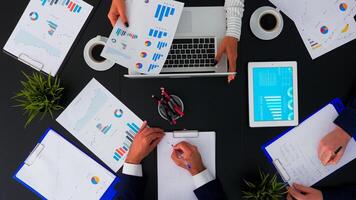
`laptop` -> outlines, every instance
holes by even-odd
[[[160,74],[155,75],[135,74],[135,72],[129,70],[129,74],[124,76],[128,78],[178,78],[201,77],[215,77],[226,76],[237,73],[228,73],[227,59],[225,55],[222,58],[218,64],[214,66],[214,60],[220,41],[224,38],[226,30],[226,12],[224,7],[185,7],[182,14],[170,51],[165,64]]]

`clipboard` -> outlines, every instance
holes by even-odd
[[[314,125],[315,121],[321,118],[322,113],[330,113],[325,111],[331,110],[330,104],[337,111],[333,111],[335,116],[339,115],[345,108],[344,104],[342,102],[339,98],[334,99],[328,104],[315,113],[304,120],[299,126],[292,128],[276,137],[265,144],[261,146],[262,151],[264,152],[268,160],[274,167],[277,171],[284,182],[290,184],[291,182],[300,181],[299,183],[307,186],[311,186],[322,179],[343,166],[355,158],[356,156],[349,155],[345,156],[349,151],[354,152],[356,149],[356,144],[353,140],[346,148],[345,154],[338,164],[339,165],[322,168],[319,166],[321,164],[317,157],[317,148],[313,152],[309,154],[305,154],[305,156],[309,156],[307,159],[312,160],[313,158],[318,160],[318,162],[310,161],[313,165],[306,162],[305,166],[311,166],[317,169],[317,165],[321,168],[320,173],[315,175],[317,177],[311,177],[310,180],[304,180],[303,177],[296,177],[299,173],[292,168],[295,167],[292,162],[286,162],[286,157],[293,157],[289,159],[295,158],[297,160],[292,160],[296,163],[300,162],[303,159],[293,154],[302,153],[301,149],[303,149],[303,153],[307,153],[310,152],[304,149],[311,149],[311,144],[316,145],[320,140],[324,136],[319,133],[312,132],[314,133],[308,141],[303,141],[307,144],[301,146],[300,148],[295,148],[295,151],[290,151],[293,147],[288,147],[295,143],[297,147],[298,141],[293,141],[288,143],[284,143],[279,140],[287,140],[286,137],[288,137],[288,140],[299,138],[294,134],[301,133],[297,131],[301,131],[305,128],[309,128],[309,126]],[[321,122],[318,126],[323,127],[328,127],[327,130],[331,129],[332,131],[335,125],[331,125],[325,124]],[[283,156],[286,152],[290,152],[291,154],[287,156]],[[328,122],[332,124],[331,116]],[[313,138],[317,133],[319,138]],[[274,157],[269,152],[273,151]],[[273,145],[277,145],[277,147],[272,148]],[[312,168],[308,168],[308,169],[315,170]],[[284,159],[281,161],[279,158]],[[322,130],[318,131],[322,133]],[[275,156],[277,155],[281,157]],[[289,173],[289,171],[293,173]]]
[[[29,190],[36,194],[39,198],[43,199],[47,199],[47,198],[33,187],[27,183],[17,176],[21,169],[25,166],[30,166],[34,164],[46,147],[42,142],[50,132],[57,134],[64,141],[71,145],[76,149],[78,150],[86,156],[91,160],[100,166],[104,169],[110,172],[115,177],[110,185],[101,197],[100,199],[103,200],[109,200],[114,199],[117,194],[117,190],[115,188],[119,181],[119,178],[115,176],[115,174],[107,168],[102,165],[89,155],[82,151],[78,148],[71,142],[64,138],[62,135],[50,128],[48,128],[38,141],[38,142],[33,150],[27,158],[20,166],[16,171],[13,176],[14,181],[15,180],[24,186]]]
[[[216,175],[216,163],[215,159],[216,155],[215,145],[216,141],[216,132],[202,132],[195,130],[186,130],[180,131],[168,132],[157,147],[157,167],[158,189],[158,200],[163,200],[168,199],[172,200],[189,199],[197,199],[193,192],[195,188],[195,186],[192,178],[188,171],[175,165],[175,164],[171,158],[171,153],[173,149],[171,145],[174,145],[181,141],[185,141],[194,145],[198,148],[205,166],[214,178]]]
[[[83,0],[30,0],[26,8],[11,35],[3,48],[4,52],[14,58],[38,71],[54,76],[55,76],[64,62],[72,46],[80,33],[91,13],[94,7]]]

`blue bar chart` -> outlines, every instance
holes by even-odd
[[[128,32],[120,28],[118,28],[116,32],[116,35],[119,36],[127,36],[131,38],[132,39],[137,39],[138,37],[138,35],[132,33],[128,33]]]
[[[168,35],[168,33],[164,31],[159,30],[151,28],[149,31],[149,36],[157,38],[161,39],[159,38],[167,37]]]
[[[174,16],[175,12],[175,8],[165,5],[159,4],[158,5],[155,12],[154,16],[157,20],[161,22],[165,18],[169,17],[170,16]]]
[[[154,64],[150,64],[149,67],[148,72],[149,72],[154,69],[159,67],[159,65]]]
[[[161,54],[154,53],[153,58],[152,56],[152,60],[156,62],[158,60],[162,57],[164,56]]]
[[[124,157],[124,156],[128,151],[129,150],[132,143],[136,134],[139,132],[139,127],[134,123],[127,123],[127,125],[129,129],[125,132],[126,134],[125,138],[121,146],[121,147],[115,149],[114,154],[113,156],[114,160],[118,161],[122,158]]]
[[[157,48],[160,50],[165,47],[167,47],[168,44],[165,42],[163,42],[159,41],[157,45]]]
[[[112,126],[111,124],[109,125],[104,126],[100,123],[96,125],[97,129],[101,132],[105,134],[107,134],[110,130]]]
[[[52,6],[55,5],[60,5],[66,8],[71,12],[76,13],[80,13],[82,7],[78,5],[78,4],[73,1],[69,0],[41,0],[42,7],[43,6],[48,5]]]
[[[47,22],[49,26],[48,34],[51,36],[53,35],[58,26],[54,22],[47,20]]]
[[[267,107],[270,112],[271,116],[272,116],[273,120],[282,120],[282,97],[280,96],[265,96],[264,98],[266,102]]]

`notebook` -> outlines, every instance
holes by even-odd
[[[343,105],[339,99],[335,99],[329,104],[300,124],[300,125],[286,133],[278,137],[273,141],[262,147],[266,154],[277,170],[285,182],[291,185],[295,183],[301,184],[307,186],[311,186],[345,165],[356,158],[356,143],[354,139],[351,139],[347,147],[343,156],[337,165],[325,166],[319,161],[317,150],[320,140],[337,126],[333,123],[343,109]]]
[[[93,7],[84,1],[82,0],[30,0],[28,5],[11,35],[4,47],[5,51],[19,60],[37,70],[55,76],[72,45],[90,14]]]
[[[49,129],[42,137],[35,148],[18,170],[13,178],[38,195],[41,199],[56,199],[65,200],[84,199],[88,200],[111,199],[116,195],[116,191],[114,187],[119,181],[115,175],[73,145],[53,130]]]
[[[168,132],[158,145],[157,150],[157,160],[158,182],[158,200],[170,200],[197,199],[193,191],[196,189],[192,177],[188,171],[184,169],[179,167],[175,164],[171,158],[172,148],[171,144],[175,145],[176,144],[182,141],[185,141],[194,145],[198,148],[205,166],[214,177],[216,173],[215,164],[215,132],[182,131],[176,132]]]

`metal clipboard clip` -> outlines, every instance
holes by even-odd
[[[20,53],[18,57],[18,60],[30,66],[38,71],[42,71],[43,67],[44,69],[44,64],[39,61],[36,60],[32,58],[26,54],[22,53]]]
[[[183,130],[181,131],[173,131],[173,138],[198,138],[199,136],[199,131],[195,130]]]
[[[273,164],[281,176],[285,183],[286,182],[287,182],[291,180],[291,179],[288,173],[282,164],[279,159],[275,159],[273,162]]]
[[[37,159],[40,155],[44,149],[45,147],[46,146],[40,143],[39,142],[36,146],[24,162],[27,166],[31,166]]]

